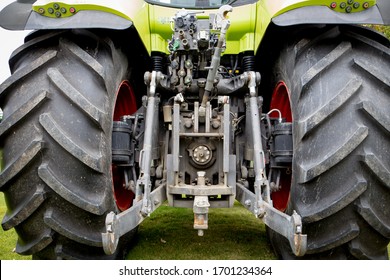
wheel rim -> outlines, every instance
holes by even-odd
[[[283,118],[285,118],[286,122],[292,122],[293,121],[290,102],[290,96],[288,88],[284,81],[280,81],[275,87],[273,92],[271,101],[270,105],[270,109],[278,109],[281,113]],[[291,170],[286,169],[282,169],[281,173],[280,183],[281,189],[275,192],[272,192],[271,197],[272,198],[274,207],[279,210],[284,212],[286,210],[288,202],[289,202],[292,177]],[[272,112],[269,117],[278,117],[278,112]]]
[[[123,81],[119,87],[118,92],[117,90],[115,105],[113,115],[113,121],[120,121],[120,117],[126,115],[130,115],[136,112],[137,108],[135,96],[134,91],[132,87],[128,81]],[[119,210],[124,211],[132,206],[134,196],[133,192],[124,188],[125,184],[125,180],[123,170],[119,167],[113,164],[111,165],[113,192],[116,203]]]
[[[290,96],[288,88],[284,81],[280,81],[276,86],[273,92],[271,101],[270,105],[270,109],[277,109],[281,111],[282,115],[286,120],[286,122],[292,122],[292,115],[290,101]],[[277,113],[273,112],[272,114],[271,112],[271,117],[278,117]]]

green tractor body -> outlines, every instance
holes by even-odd
[[[166,1],[92,1],[42,1],[16,1],[3,11],[0,24],[6,29],[17,30],[25,30],[76,28],[95,28],[124,29],[134,26],[140,35],[144,45],[149,52],[167,52],[166,42],[171,36],[171,19],[178,9],[185,8],[200,12],[198,18],[207,18],[210,13],[214,13],[220,6],[230,1],[206,1],[196,4],[196,1],[174,1],[170,4]],[[303,24],[390,24],[389,7],[388,1],[382,0],[353,1],[311,0],[291,1],[283,0],[275,1],[239,1],[234,3],[235,12],[230,15],[232,26],[226,39],[229,44],[228,53],[238,53],[246,51],[256,51],[270,23],[273,22],[277,25],[284,26]]]
[[[390,25],[390,0],[208,0],[110,1],[102,0],[19,0],[0,11],[0,26],[12,30],[34,30],[10,58],[11,77],[0,86],[0,106],[4,113],[0,128],[0,140],[3,157],[0,191],[4,192],[8,210],[1,224],[4,229],[16,228],[19,238],[15,251],[41,259],[64,258],[122,258],[139,224],[165,201],[172,207],[193,208],[195,229],[201,237],[208,228],[209,208],[232,208],[236,199],[266,224],[268,235],[277,255],[283,258],[388,258],[387,248],[390,238],[390,196],[389,117],[390,61],[389,40],[360,25],[367,24]]]

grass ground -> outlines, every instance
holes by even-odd
[[[242,207],[237,204],[233,209],[210,209],[209,218],[209,229],[205,233],[203,237],[199,237],[193,227],[193,214],[192,209],[183,209],[164,206],[160,208],[148,219],[142,223],[139,229],[136,241],[127,259],[230,259],[234,260],[239,259],[276,259],[266,237],[265,228],[264,224],[252,214]]]
[[[209,228],[203,237],[199,237],[192,227],[193,216],[192,209],[173,208],[163,205],[140,225],[137,235],[131,247],[127,259],[147,260],[156,259],[170,259],[187,260],[195,259],[204,260],[231,259],[229,260],[276,259],[266,237],[264,224],[241,206],[237,205],[232,209],[211,209],[209,216]],[[0,260],[29,260],[32,256],[20,256],[14,252],[17,237],[14,230],[5,232],[0,228]],[[0,196],[0,217],[3,217],[6,209],[2,193]],[[390,256],[390,244],[388,248]]]
[[[264,224],[241,206],[238,205],[232,209],[211,209],[209,216],[209,228],[203,237],[198,237],[196,232],[193,228],[193,216],[192,209],[184,209],[162,206],[140,225],[136,239],[130,249],[130,253],[126,258],[131,259],[234,259],[275,259],[274,255],[266,237]],[[31,259],[30,256],[20,256],[14,252],[17,237],[14,230],[5,232],[0,228],[0,260],[25,259]],[[3,194],[0,194],[0,217],[2,218],[6,210]]]
[[[22,256],[14,252],[15,245],[17,240],[17,236],[15,230],[13,229],[8,231],[4,231],[1,227],[0,230],[0,260],[26,260],[31,259],[31,256]],[[6,211],[6,207],[3,194],[1,192],[0,195],[0,219],[2,219]]]

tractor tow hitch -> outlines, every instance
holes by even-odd
[[[208,227],[208,215],[210,204],[207,195],[197,195],[194,199],[193,209],[194,215],[194,229],[198,230],[198,236],[203,236],[204,234],[204,230],[209,228]],[[201,188],[205,188],[205,173],[204,171],[200,171],[196,174],[198,174],[198,186]]]

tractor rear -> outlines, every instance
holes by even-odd
[[[193,208],[195,234],[202,236],[207,233],[210,208],[231,208],[237,200],[266,224],[268,235],[276,253],[282,258],[343,259],[359,258],[388,259],[387,247],[390,239],[390,156],[387,150],[390,145],[389,94],[389,40],[357,24],[389,24],[390,6],[388,1],[269,1],[265,0],[221,1],[81,1],[32,1],[15,1],[0,13],[0,25],[9,29],[35,29],[9,59],[12,75],[0,87],[0,105],[4,113],[0,128],[0,139],[4,162],[0,180],[0,190],[4,193],[8,210],[2,222],[3,229],[15,228],[19,237],[15,251],[41,259],[78,259],[123,258],[140,223],[166,201],[171,207]]]

